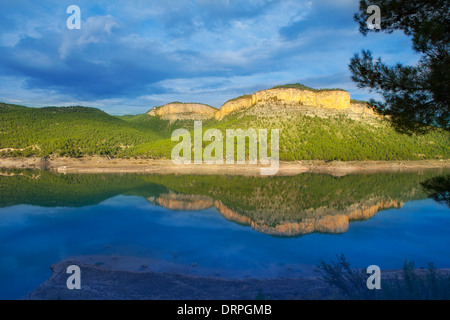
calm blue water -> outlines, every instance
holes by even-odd
[[[333,260],[336,254],[343,252],[353,266],[366,267],[375,263],[383,269],[401,268],[405,259],[414,260],[417,267],[427,267],[428,262],[434,262],[438,268],[450,267],[450,209],[431,200],[409,202],[401,209],[393,209],[380,212],[368,221],[351,223],[348,232],[338,235],[312,234],[297,238],[279,238],[256,232],[250,228],[228,221],[214,208],[201,211],[173,211],[152,205],[143,197],[119,195],[95,205],[78,208],[47,208],[25,205],[17,205],[0,209],[0,299],[15,299],[23,297],[51,276],[50,265],[70,257],[82,255],[122,255],[161,259],[165,261],[228,270],[227,275],[262,277],[277,276],[276,270],[290,265],[316,265],[320,259],[327,261]]]

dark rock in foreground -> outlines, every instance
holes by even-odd
[[[81,263],[71,260],[52,265],[53,276],[24,299],[31,300],[163,300],[249,300],[264,299],[279,300],[302,299],[330,299],[336,296],[336,291],[328,286],[325,282],[317,279],[276,279],[256,280],[252,279],[240,280],[194,276],[169,273],[147,272],[118,271]],[[81,290],[69,290],[65,284],[70,275],[65,272],[70,265],[78,265],[81,270]]]

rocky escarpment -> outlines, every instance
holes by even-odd
[[[368,106],[351,104],[350,94],[346,91],[338,89],[328,90],[322,90],[291,88],[275,88],[271,89],[259,91],[251,95],[242,96],[227,102],[218,110],[210,106],[202,104],[184,103],[171,103],[151,110],[147,115],[154,116],[159,116],[163,119],[168,120],[186,119],[195,120],[204,120],[213,118],[220,120],[229,114],[236,111],[249,108],[256,105],[270,104],[276,106],[281,104],[296,107],[313,108],[324,110],[324,112],[334,110],[360,114],[372,111],[366,107]]]
[[[204,120],[209,119],[214,117],[217,111],[218,110],[210,106],[204,104],[188,103],[172,103],[159,107],[155,108],[148,112],[148,115],[153,116],[158,116],[165,120]]]
[[[329,109],[345,110],[350,108],[351,104],[350,94],[346,91],[342,90],[336,90],[316,91],[304,90],[293,88],[276,88],[257,92],[249,96],[243,96],[239,98],[231,100],[223,105],[220,110],[216,113],[215,118],[220,120],[227,115],[235,111],[251,107],[259,103],[271,102],[280,103],[294,104],[320,108]]]

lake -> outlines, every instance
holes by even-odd
[[[384,269],[400,269],[406,259],[415,261],[417,267],[427,267],[431,261],[439,268],[450,268],[450,209],[444,204],[431,199],[430,191],[423,187],[422,183],[450,173],[447,169],[406,172],[359,174],[336,177],[330,175],[305,173],[297,176],[261,178],[257,177],[124,174],[60,174],[43,171],[9,170],[0,171],[0,299],[20,299],[52,276],[50,265],[72,257],[83,257],[95,264],[103,265],[107,259],[114,261],[134,261],[134,268],[237,278],[311,277],[319,260],[332,261],[337,254],[344,253],[353,266],[366,268],[375,264]]]

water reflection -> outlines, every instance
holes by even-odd
[[[445,176],[440,176],[432,178],[422,183],[422,186],[427,190],[428,196],[438,202],[450,207],[450,174]]]
[[[350,221],[368,220],[381,210],[393,208],[399,208],[403,207],[404,202],[393,200],[382,201],[373,205],[355,204],[342,210],[336,210],[333,215],[328,213],[329,209],[325,207],[314,210],[308,210],[308,208],[299,208],[299,214],[301,210],[305,210],[307,217],[303,218],[299,221],[285,221],[283,217],[282,207],[280,210],[280,221],[270,225],[263,219],[252,220],[248,215],[252,212],[238,209],[233,210],[226,206],[222,201],[213,199],[205,196],[178,194],[172,192],[162,195],[158,198],[152,197],[148,199],[151,203],[172,210],[197,211],[214,207],[228,220],[243,225],[251,226],[255,230],[259,232],[279,236],[297,236],[304,235],[316,232],[336,234],[345,233],[348,229]],[[260,213],[265,209],[260,208]]]
[[[401,208],[408,201],[428,198],[429,194],[424,186],[430,185],[430,181],[441,181],[439,177],[448,174],[448,170],[441,169],[429,171],[394,173],[361,174],[338,177],[322,174],[303,174],[292,177],[273,177],[269,178],[226,176],[200,176],[178,175],[102,174],[83,175],[77,174],[65,175],[42,171],[26,171],[16,170],[0,172],[0,207],[24,204],[46,207],[80,207],[94,205],[118,195],[133,195],[143,197],[153,204],[172,210],[199,211],[214,207],[229,221],[250,227],[259,232],[276,236],[295,237],[317,232],[322,233],[340,234],[347,232],[349,225],[352,221],[368,220],[382,210],[393,208]]]

